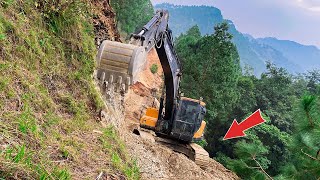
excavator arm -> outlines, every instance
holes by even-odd
[[[181,72],[181,65],[179,60],[174,49],[172,39],[172,31],[168,27],[168,23],[169,15],[167,11],[163,10],[159,10],[156,14],[142,29],[138,34],[133,34],[131,38],[131,42],[140,42],[141,45],[145,47],[147,52],[152,48],[155,47],[160,60],[161,65],[164,73],[165,97],[165,101],[161,97],[160,105],[160,109],[158,117],[158,124],[162,121],[168,122],[168,129],[170,129],[172,125],[174,117],[174,109],[176,108],[179,97],[179,91]],[[163,110],[163,105],[164,106],[164,113]]]
[[[100,81],[102,86],[115,87],[114,90],[127,90],[129,85],[136,82],[138,79],[137,74],[143,69],[146,58],[146,54],[155,46],[163,69],[165,79],[164,82],[166,90],[165,103],[165,109],[163,119],[167,120],[171,120],[173,115],[173,110],[175,107],[179,94],[179,87],[181,72],[181,66],[173,47],[172,36],[171,30],[168,27],[169,13],[165,10],[158,10],[151,20],[137,33],[131,35],[130,42],[129,44],[125,44],[109,41],[104,41],[101,46],[99,51],[97,60],[99,65],[97,76]],[[162,114],[162,107],[159,114]],[[162,100],[162,106],[164,103]]]

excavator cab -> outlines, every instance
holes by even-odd
[[[206,112],[205,103],[201,102],[201,101],[188,98],[184,97],[182,97],[176,110],[175,116],[173,120],[172,125],[171,136],[176,139],[178,139],[182,141],[190,142],[193,140],[198,140],[202,138],[203,137],[203,133],[204,127],[200,126],[205,126],[205,122],[203,120]],[[198,137],[194,137],[197,132]],[[201,128],[202,132],[198,132]]]
[[[170,136],[171,137],[180,141],[190,142],[193,141],[198,141],[203,139],[204,131],[206,124],[204,117],[206,113],[205,103],[201,101],[189,98],[182,97],[179,102],[172,121],[172,126]],[[164,128],[156,128],[156,126],[166,126],[166,124],[158,123],[157,124],[159,112],[158,109],[152,108],[147,108],[145,115],[140,119],[140,126],[144,128],[153,130],[160,129]],[[166,122],[168,121],[163,121]]]

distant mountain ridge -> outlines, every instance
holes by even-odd
[[[271,38],[270,37],[266,38],[259,38],[256,40],[262,44],[265,44],[271,46],[275,49],[283,53],[284,56],[288,59],[294,63],[299,65],[303,69],[309,70],[314,68],[315,67],[319,68],[320,64],[320,50],[315,46],[310,46],[302,45],[296,42],[287,40],[279,40],[275,38]]]
[[[214,26],[225,21],[229,24],[230,29],[229,30],[233,36],[233,41],[237,47],[241,60],[241,66],[244,67],[248,65],[254,68],[254,74],[258,76],[266,70],[265,65],[265,61],[270,61],[280,67],[286,68],[291,73],[302,73],[315,68],[320,68],[320,50],[314,46],[308,46],[302,45],[293,41],[283,40],[279,40],[275,38],[254,38],[250,35],[239,32],[232,21],[224,19],[220,10],[217,8],[209,6],[188,6],[174,5],[165,3],[156,5],[154,9],[167,9],[170,13],[170,18],[169,23],[175,37],[179,36],[182,33],[184,33],[194,25],[198,25],[200,30],[203,35],[208,34],[212,34]]]

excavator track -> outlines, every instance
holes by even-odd
[[[190,143],[192,144],[189,144],[193,150],[194,151],[194,155],[193,159],[197,165],[204,169],[206,169],[208,167],[210,160],[209,153],[200,146],[199,145],[195,143]]]
[[[155,141],[164,145],[168,147],[174,151],[177,152],[181,153],[185,155],[190,159],[194,161],[197,165],[203,169],[206,169],[209,165],[210,160],[209,153],[200,146],[198,144],[194,143],[186,144],[182,144],[176,141],[170,139],[160,138],[162,137],[157,137],[156,136]]]
[[[209,165],[210,160],[209,153],[196,143],[192,143],[186,144],[180,143],[174,140],[157,136],[153,130],[151,130],[143,128],[140,128],[136,127],[138,128],[133,128],[133,133],[140,136],[141,138],[152,142],[156,142],[165,146],[171,149],[176,152],[183,154],[193,161],[200,167],[205,170]]]

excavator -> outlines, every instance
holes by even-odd
[[[137,33],[132,34],[128,44],[106,40],[101,44],[97,57],[97,71],[96,75],[98,80],[104,89],[114,88],[114,90],[121,92],[127,92],[130,85],[134,84],[138,79],[137,74],[145,68],[147,54],[153,47],[157,51],[164,74],[164,89],[161,96],[159,108],[150,107],[146,109],[146,113],[140,120],[140,128],[155,132],[157,141],[171,148],[175,151],[184,154],[202,168],[206,168],[210,159],[208,152],[194,142],[204,139],[203,138],[204,132],[206,125],[204,118],[206,111],[205,104],[201,98],[197,99],[193,99],[182,96],[180,89],[180,82],[182,75],[181,68],[181,64],[174,49],[172,33],[168,25],[169,13],[165,10],[158,10],[151,20]],[[143,133],[139,129],[138,134]]]

